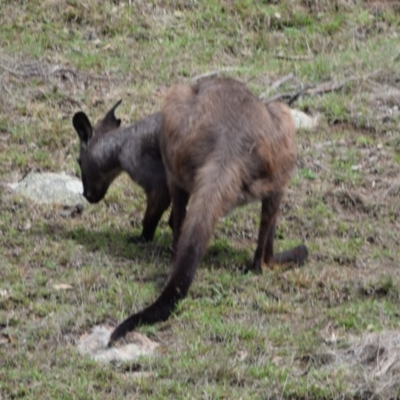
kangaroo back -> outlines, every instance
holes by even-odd
[[[176,85],[168,89],[163,108],[163,127],[160,144],[173,206],[172,213],[173,217],[174,247],[176,253],[173,272],[163,292],[151,306],[129,318],[116,328],[111,337],[111,343],[139,324],[152,323],[167,319],[179,301],[185,297],[194,278],[195,272],[203,256],[217,220],[237,206],[261,199],[261,218],[257,245],[252,266],[252,271],[261,272],[262,264],[287,262],[301,264],[306,258],[308,253],[305,246],[300,246],[282,253],[273,254],[273,245],[276,221],[281,201],[292,174],[296,160],[295,127],[288,107],[279,103],[269,103],[265,105],[247,89],[246,85],[231,79],[211,79],[194,86]],[[189,197],[191,201],[186,214]]]
[[[181,85],[173,86],[167,93],[163,109],[164,129],[161,139],[161,147],[164,163],[178,185],[191,193],[199,168],[206,164],[211,160],[220,164],[222,168],[233,168],[237,170],[237,180],[243,184],[237,194],[238,198],[244,197],[247,202],[260,199],[264,191],[285,188],[289,181],[296,161],[295,127],[289,108],[282,103],[272,103],[265,105],[247,89],[246,85],[231,79],[213,79],[192,87]]]

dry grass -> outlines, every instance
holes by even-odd
[[[118,112],[125,124],[158,109],[167,85],[215,70],[225,69],[224,74],[246,81],[255,93],[262,94],[278,79],[292,72],[296,76],[278,89],[289,93],[324,82],[342,82],[356,76],[338,91],[300,98],[295,105],[311,114],[321,114],[321,125],[317,132],[298,132],[299,157],[298,170],[282,208],[276,243],[277,251],[304,241],[310,248],[310,261],[301,269],[267,272],[261,276],[243,275],[243,269],[250,260],[255,245],[259,208],[257,204],[237,211],[220,223],[188,297],[168,322],[140,330],[161,344],[160,356],[132,366],[100,366],[78,355],[75,344],[80,335],[99,323],[113,324],[152,301],[166,280],[172,265],[167,251],[172,236],[164,220],[152,244],[134,246],[127,243],[127,235],[139,231],[144,208],[144,195],[125,176],[118,179],[102,204],[86,207],[82,215],[66,219],[59,206],[42,207],[14,197],[1,185],[0,216],[0,398],[113,398],[374,399],[400,398],[398,359],[400,226],[399,51],[400,20],[397,1],[284,1],[280,2],[226,1],[150,1],[146,2],[38,0],[0,4],[0,183],[18,180],[30,170],[78,173],[76,161],[78,142],[70,123],[73,113],[82,108],[95,119],[120,98],[124,100]],[[151,372],[137,381],[134,372]],[[62,283],[73,287],[68,290],[54,289]]]

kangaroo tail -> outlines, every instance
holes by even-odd
[[[178,304],[187,294],[195,275],[196,270],[201,261],[217,221],[222,216],[235,204],[237,191],[233,189],[233,180],[228,178],[230,174],[221,174],[221,170],[217,165],[202,167],[198,174],[195,185],[198,189],[193,191],[192,200],[185,218],[178,243],[173,272],[165,288],[157,300],[147,308],[129,317],[118,326],[111,335],[110,344],[122,337],[129,331],[134,330],[138,325],[149,324],[167,320]]]

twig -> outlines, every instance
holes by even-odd
[[[191,79],[192,84],[194,84],[204,79],[209,78],[215,77],[221,74],[222,72],[226,72],[233,71],[237,68],[234,67],[225,67],[218,70],[215,70],[202,74],[196,76]]]
[[[0,68],[1,68],[7,72],[13,75],[20,77],[24,77],[24,74],[21,73],[13,70],[9,68],[2,64],[0,64]]]
[[[292,61],[306,61],[310,60],[314,58],[312,55],[285,55],[281,53],[279,53],[274,55],[274,57],[278,59],[282,59]]]
[[[358,78],[352,77],[348,79],[338,83],[334,83],[331,81],[327,82],[317,85],[317,87],[309,89],[304,93],[311,96],[340,90],[341,89],[347,84],[357,79]]]
[[[311,87],[310,85],[306,85],[305,87],[293,93],[279,93],[266,99],[262,99],[263,103],[266,104],[276,101],[281,101],[285,102],[289,106],[294,103],[297,99]]]
[[[46,76],[49,76],[54,75],[58,73],[69,73],[73,75],[75,76],[73,77],[77,77],[77,72],[71,69],[65,68],[61,66],[57,65],[51,68],[49,72],[47,72]]]
[[[118,78],[112,78],[106,75],[94,75],[86,73],[82,73],[70,68],[67,68],[59,65],[51,66],[44,66],[40,69],[38,68],[33,71],[26,72],[22,72],[16,71],[0,63],[0,68],[9,73],[19,78],[26,78],[36,76],[48,77],[53,75],[64,74],[70,73],[75,78],[110,81],[111,80],[118,80]]]
[[[277,89],[282,85],[287,82],[293,79],[295,75],[294,74],[293,72],[289,74],[284,76],[276,81],[264,92],[259,96],[261,98],[259,99],[264,99],[269,93]]]
[[[2,85],[4,89],[9,95],[12,100],[14,97],[10,90],[9,89],[3,81],[2,84]]]
[[[297,99],[311,87],[311,85],[306,85],[306,86],[293,94],[287,102],[287,106],[288,104],[289,106],[294,103]]]
[[[346,85],[351,82],[358,80],[366,80],[377,74],[382,70],[378,69],[371,73],[365,75],[361,77],[351,77],[341,82],[337,83],[333,83],[332,81],[323,83],[312,89],[310,89],[304,92],[304,94],[311,95],[311,96],[340,90],[341,89]]]
[[[290,99],[293,95],[293,93],[290,93],[286,92],[284,93],[278,93],[266,99],[259,98],[264,102],[262,103],[266,104],[276,101],[287,101],[283,99]]]
[[[47,74],[44,76],[48,76],[62,74],[68,74],[68,73],[72,75],[76,78],[80,78],[105,81],[115,80],[119,80],[119,78],[112,77],[108,75],[95,75],[87,73],[82,73],[70,68],[68,68],[57,66],[58,67],[54,69],[56,70],[51,71]]]
[[[377,75],[381,70],[379,69],[360,77],[351,77],[347,79],[340,82],[336,83],[332,81],[322,83],[316,86],[308,85],[294,93],[279,93],[271,97],[266,99],[262,99],[265,104],[275,101],[283,101],[287,104],[290,105],[296,101],[301,95],[313,96],[327,93],[340,90],[346,85],[351,82],[359,80],[367,80],[373,76]]]

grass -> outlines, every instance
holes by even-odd
[[[239,209],[220,222],[190,293],[170,320],[152,327],[139,329],[162,344],[159,357],[143,359],[134,365],[100,365],[78,355],[75,344],[82,334],[98,323],[116,324],[130,313],[149,304],[160,291],[172,267],[166,250],[172,239],[165,215],[152,244],[134,245],[127,243],[127,236],[139,233],[145,206],[143,193],[124,176],[117,180],[101,204],[86,207],[81,217],[63,218],[59,206],[39,206],[11,196],[5,186],[0,186],[0,399],[87,399],[129,398],[296,399],[383,398],[399,396],[399,388],[344,366],[306,365],[304,359],[315,359],[333,333],[342,345],[366,333],[398,329],[399,279],[398,178],[400,169],[398,133],[400,114],[389,101],[381,101],[390,88],[399,90],[398,67],[400,20],[396,2],[355,2],[354,6],[327,1],[232,2],[209,0],[203,2],[154,0],[148,2],[35,0],[12,3],[0,1],[0,150],[0,180],[3,184],[21,179],[29,170],[79,172],[76,160],[79,142],[71,126],[72,114],[82,108],[95,120],[120,98],[124,99],[118,113],[125,124],[160,108],[164,89],[174,82],[189,82],[192,77],[216,69],[246,82],[255,94],[261,94],[278,78],[293,71],[297,76],[278,90],[292,92],[305,85],[358,77],[336,92],[300,98],[296,106],[309,113],[322,115],[316,132],[299,131],[297,137],[299,152],[298,169],[285,200],[277,232],[276,249],[281,250],[305,241],[311,254],[305,267],[286,271],[270,270],[259,276],[242,274],[255,249],[259,216],[259,204]],[[71,290],[56,290],[59,283],[71,285]],[[134,377],[136,372],[150,372],[150,376]],[[365,76],[380,69],[371,79]]]

